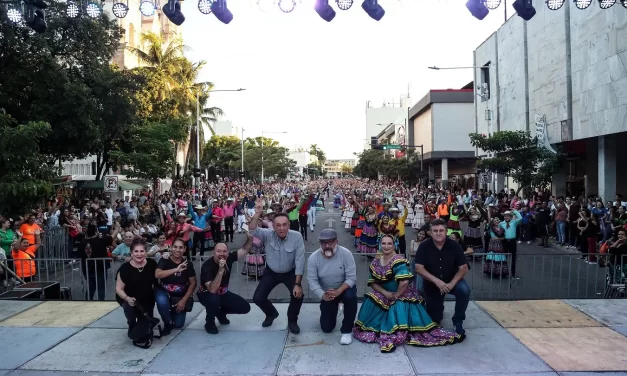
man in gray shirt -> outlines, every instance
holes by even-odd
[[[342,323],[340,344],[347,345],[352,342],[352,331],[357,313],[356,267],[353,255],[348,249],[338,245],[337,234],[334,229],[323,229],[319,235],[320,247],[309,258],[307,267],[309,287],[316,296],[321,299],[320,310],[321,310],[320,323],[323,332],[328,333],[332,332],[336,325],[336,319],[340,302],[344,304],[344,317]]]
[[[265,248],[266,264],[266,269],[255,291],[253,298],[254,303],[265,313],[266,317],[262,324],[263,327],[269,327],[278,316],[278,312],[268,298],[272,290],[279,284],[283,284],[289,289],[291,297],[287,314],[289,331],[297,335],[300,331],[297,321],[303,301],[303,293],[301,284],[305,266],[305,247],[302,235],[297,231],[289,230],[289,219],[286,213],[277,213],[273,220],[273,229],[257,228],[259,218],[263,210],[263,202],[260,198],[256,200],[255,207],[255,213],[249,224],[249,232],[255,237],[262,239]]]

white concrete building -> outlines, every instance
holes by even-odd
[[[410,105],[410,98],[401,98],[400,103],[388,103],[381,107],[372,107],[371,102],[367,102],[366,109],[366,130],[364,140],[364,149],[370,149],[371,137],[375,137],[390,124],[397,124],[397,126],[405,126],[407,119],[407,111]]]
[[[427,174],[430,182],[446,187],[451,183],[474,188],[474,181],[476,170],[476,163],[475,150],[470,143],[469,133],[474,132],[474,110],[473,89],[446,90],[431,90],[415,105],[409,111],[409,123],[408,132],[410,145],[417,146],[422,145],[424,169],[423,173]],[[415,148],[416,152],[420,153],[420,148]]]
[[[474,67],[486,67],[475,71],[475,81],[481,89],[484,100],[476,100],[475,129],[478,133],[489,133],[504,130],[526,130],[536,135],[536,116],[546,116],[546,129],[550,143],[562,150],[568,157],[564,169],[553,177],[553,192],[558,195],[598,194],[605,200],[613,200],[616,193],[627,193],[627,177],[616,172],[627,169],[627,160],[617,157],[617,149],[627,141],[627,29],[627,11],[619,5],[603,11],[596,3],[584,10],[580,10],[567,0],[561,10],[551,11],[541,2],[535,5],[537,14],[527,23],[515,15],[474,51]],[[504,182],[502,178],[497,180],[496,189],[516,188],[512,182]]]
[[[226,120],[219,120],[214,122],[212,126],[216,136],[236,136],[241,139],[242,135],[241,134],[241,128],[233,125],[232,121]],[[207,142],[211,137],[210,133],[204,135]]]
[[[342,168],[345,166],[352,168],[354,168],[356,164],[356,159],[330,159],[325,161],[324,167],[325,175],[328,177],[335,177],[339,176],[342,172]]]

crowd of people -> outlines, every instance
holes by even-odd
[[[11,283],[12,274],[23,283],[37,277],[36,260],[45,228],[60,226],[67,230],[68,259],[78,259],[87,285],[86,298],[104,300],[108,273],[114,259],[122,263],[115,275],[115,295],[127,318],[130,336],[142,312],[152,313],[155,305],[163,321],[163,335],[183,326],[196,298],[206,311],[205,331],[217,335],[218,325],[229,325],[228,315],[249,313],[251,304],[228,288],[234,262],[239,261],[242,266],[237,272],[259,280],[252,301],[266,314],[261,326],[270,327],[279,314],[268,297],[277,285],[284,284],[291,293],[287,315],[289,331],[299,334],[298,318],[305,293],[302,284],[305,272],[310,292],[320,300],[320,326],[324,332],[334,331],[338,309],[343,308],[340,343],[350,344],[353,338],[366,342],[377,342],[383,352],[393,351],[400,344],[430,346],[457,343],[465,337],[463,324],[471,290],[464,277],[476,256],[480,255],[484,272],[492,277],[516,279],[517,244],[537,242],[538,246],[548,247],[551,238],[558,245],[580,249],[584,262],[602,265],[608,260],[608,279],[624,281],[624,269],[618,257],[626,253],[626,205],[620,196],[608,203],[594,197],[555,197],[540,191],[518,197],[514,191],[494,193],[486,190],[408,186],[400,182],[384,182],[355,179],[337,179],[300,182],[244,183],[226,180],[203,184],[199,191],[179,187],[158,196],[149,191],[112,202],[104,194],[74,206],[69,200],[59,200],[14,221],[3,217],[0,233],[3,284]],[[304,243],[316,226],[316,211],[326,199],[342,212],[343,227],[353,235],[352,244],[339,244],[336,230],[326,229],[319,233],[320,248],[306,260]],[[371,258],[367,283],[371,288],[357,312],[356,267],[350,246]],[[446,294],[456,296],[452,331],[441,328]],[[236,236],[246,236],[245,244],[235,252],[228,251]],[[407,239],[407,228],[414,228],[415,239]],[[196,258],[203,262],[197,274],[194,264]],[[606,252],[611,258],[596,258]]]

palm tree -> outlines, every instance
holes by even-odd
[[[316,157],[318,161],[317,163],[321,166],[326,162],[326,156],[324,152],[319,148],[317,144],[313,144],[310,146],[309,153],[312,155],[316,156]]]

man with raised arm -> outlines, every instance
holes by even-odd
[[[289,331],[297,335],[300,331],[297,321],[303,301],[302,279],[305,267],[305,247],[302,235],[297,231],[291,230],[287,213],[276,213],[273,220],[273,229],[258,228],[257,224],[263,210],[263,199],[257,198],[255,205],[255,213],[249,224],[250,233],[264,242],[267,266],[254,294],[253,301],[267,315],[261,326],[269,327],[278,316],[278,312],[268,298],[272,290],[279,284],[284,284],[290,292],[290,301],[287,314]]]

